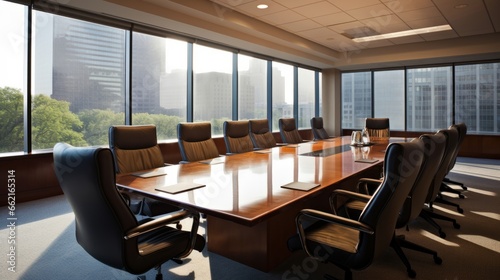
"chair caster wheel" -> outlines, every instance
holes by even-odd
[[[457,208],[457,211],[462,214],[464,212],[462,208]]]
[[[407,271],[408,275],[408,277],[413,279],[414,278],[416,277],[416,272],[412,269],[411,269]]]
[[[460,224],[459,224],[455,222],[456,223],[453,223],[454,228],[456,229],[460,229],[461,225],[460,227]]]
[[[446,238],[446,233],[442,231],[439,231],[439,236],[444,239]]]
[[[459,198],[464,199],[466,197],[464,195],[460,194],[459,193]]]
[[[182,226],[179,222],[176,226],[177,229],[180,230],[182,229]]]
[[[442,259],[438,256],[434,256],[434,262],[439,265],[442,264]]]

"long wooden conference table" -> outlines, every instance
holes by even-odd
[[[329,211],[328,197],[335,188],[354,189],[358,179],[362,177],[374,178],[380,175],[385,150],[389,141],[376,141],[372,146],[356,147],[350,146],[350,137],[338,137],[331,139],[301,143],[297,145],[279,146],[271,149],[224,156],[210,161],[198,162],[168,166],[138,174],[128,174],[116,176],[118,187],[140,193],[146,196],[179,206],[198,210],[207,216],[207,242],[208,250],[262,271],[270,271],[288,258],[291,254],[287,248],[287,240],[296,233],[295,216],[301,209],[310,208]],[[290,189],[281,187],[293,182],[314,183],[320,185],[308,191]],[[174,194],[156,190],[163,187],[168,191],[183,186],[196,188]],[[358,162],[364,159],[372,159],[377,161]]]

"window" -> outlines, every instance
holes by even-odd
[[[371,90],[372,92],[371,72],[357,72],[353,73],[344,73],[341,75],[342,109],[342,127],[345,129],[362,129],[365,124],[365,118],[371,117],[372,97]]]
[[[407,131],[434,131],[449,127],[452,123],[452,66],[444,67],[420,68],[407,70]]]
[[[232,119],[232,53],[230,52],[204,46],[198,44],[194,44],[193,53],[193,69],[194,73],[193,90],[193,122],[204,121],[210,121],[212,125],[212,136],[223,134],[223,122]]]
[[[319,97],[318,104],[319,111],[318,112],[318,116],[323,116],[322,105],[322,73],[318,72],[318,85],[317,83]]]
[[[391,70],[389,71],[378,71],[374,72],[374,117],[379,118],[390,118],[390,130],[405,130],[405,103],[404,70]]]
[[[62,141],[78,146],[93,145],[103,145],[108,143],[108,129],[110,125],[119,124],[124,124],[126,65],[126,43],[126,31],[119,29],[37,11],[35,11],[33,20],[35,33],[33,43],[34,69],[33,73],[32,138],[33,149],[43,149],[52,148],[55,143]]]
[[[485,133],[487,134],[500,132],[500,125],[499,121],[500,117],[500,63],[487,63],[483,64],[460,65],[455,67],[455,99],[456,123],[463,122],[467,125],[468,132]]]
[[[267,118],[267,61],[249,56],[243,55],[238,55],[238,92],[239,96],[238,103],[239,120],[250,119],[258,119]]]
[[[182,41],[164,38],[138,33],[134,33],[133,37],[132,82],[132,123],[136,125],[141,124],[154,124],[157,128],[157,135],[158,139],[177,139],[177,134],[176,127],[179,122],[186,121],[187,103],[187,43]]]
[[[272,130],[275,131],[279,130],[278,120],[281,118],[289,118],[294,117],[293,109],[294,99],[294,82],[293,66],[282,63],[276,62],[272,62],[272,79],[273,83],[272,88]]]
[[[311,128],[310,122],[311,118],[315,116],[315,73],[314,71],[302,68],[298,68],[298,128]]]
[[[0,118],[1,122],[0,131],[0,153],[9,152],[18,152],[23,151],[24,135],[24,124],[23,111],[24,97],[26,93],[27,61],[26,56],[27,52],[26,37],[26,16],[27,8],[24,6],[3,1],[0,1],[0,103]]]

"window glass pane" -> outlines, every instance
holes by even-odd
[[[404,131],[405,127],[404,120],[404,113],[405,103],[404,96],[405,92],[404,81],[404,70],[393,70],[389,71],[378,71],[374,72],[374,117],[383,118],[390,118],[390,130],[400,130]]]
[[[298,102],[299,100],[298,109],[298,128],[311,128],[310,121],[313,116],[314,118],[315,86],[315,72],[307,69],[299,68],[298,71]]]
[[[126,75],[125,56],[126,32],[123,30],[36,11],[34,11],[34,35],[33,46],[34,68],[33,74],[32,137],[33,149],[41,149],[52,148],[55,143],[61,141],[79,146],[90,145],[103,145],[108,144],[108,130],[110,125],[124,124],[125,79]]]
[[[455,83],[456,97],[455,99],[456,123],[464,122],[467,126],[468,132],[487,133],[496,133],[500,132],[500,63],[491,63],[487,64],[478,64],[455,66]]]
[[[239,96],[238,103],[239,120],[250,119],[258,119],[267,118],[267,61],[249,56],[242,55],[238,55],[238,92]]]
[[[435,67],[431,68],[420,68],[407,70],[407,131],[435,131],[441,129],[447,128],[452,122],[452,71],[451,67]]]
[[[319,110],[318,114],[319,116],[323,116],[322,105],[322,73],[319,73],[318,89],[319,91]]]
[[[371,72],[358,72],[354,73],[344,73],[341,75],[342,97],[342,129],[362,129],[365,124],[365,118],[371,117],[372,98],[371,95]]]
[[[223,122],[232,119],[232,52],[225,51],[194,44],[193,51],[193,60],[194,82],[193,89],[193,118],[194,122],[203,121],[210,121],[212,125],[212,136],[223,134],[222,129]]]
[[[272,130],[275,131],[279,130],[278,120],[281,118],[289,118],[293,117],[293,95],[294,87],[293,83],[294,79],[293,70],[293,66],[277,62],[272,62],[272,72],[273,70],[272,79],[273,83],[272,88]]]
[[[24,97],[26,93],[26,68],[27,64],[26,57],[27,50],[26,41],[26,6],[0,1],[0,118],[1,122],[0,131],[0,153],[23,151],[24,130],[23,119],[23,111]]]
[[[187,44],[186,42],[143,34],[138,33],[134,33],[133,39],[132,82],[132,110],[133,114],[132,121],[133,124],[153,124],[157,126],[157,136],[159,140],[166,139],[177,139],[176,127],[179,122],[186,121],[187,85]]]

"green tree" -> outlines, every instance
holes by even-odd
[[[23,139],[24,135],[23,126],[23,94],[20,90],[8,87],[0,88],[0,118],[1,122],[0,131],[0,152],[6,152],[23,151]]]
[[[219,119],[212,119],[211,124],[212,122],[212,136],[219,135],[223,135],[223,124],[225,121],[229,121],[232,119],[226,118],[223,118]]]
[[[93,146],[104,145],[108,145],[108,135],[109,127],[113,125],[120,125],[124,124],[125,117],[123,112],[117,113],[111,110],[92,109],[90,110],[84,110],[78,114],[80,119],[83,123],[83,132],[84,138],[89,145]]]
[[[72,113],[69,109],[70,105],[69,102],[52,99],[48,96],[44,95],[36,95],[32,101],[32,149],[41,149],[52,148],[55,143],[60,142],[65,142],[77,146],[85,146],[87,144],[83,138],[82,129],[82,123],[76,114]]]
[[[181,117],[176,116],[172,116],[161,114],[138,113],[133,115],[133,120],[132,120],[135,125],[141,125],[152,124],[156,125],[157,129],[157,138],[160,140],[173,139],[177,139],[177,132],[176,128],[178,123],[182,121]]]

